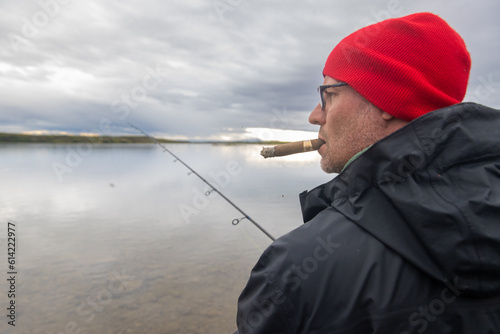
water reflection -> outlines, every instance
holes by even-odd
[[[67,165],[71,145],[0,145],[0,183],[0,209],[3,219],[17,222],[20,241],[19,255],[18,320],[15,331],[3,321],[0,325],[1,333],[63,333],[80,331],[90,333],[232,333],[235,328],[236,300],[246,281],[251,268],[270,240],[245,219],[237,228],[231,225],[232,220],[242,215],[216,194],[200,197],[206,188],[196,177],[187,175],[187,169],[154,145],[98,145],[77,164],[73,160],[71,170],[59,176],[53,165]],[[302,158],[262,159],[259,154],[261,147],[256,145],[222,146],[220,145],[172,145],[172,150],[216,186],[228,197],[276,237],[302,224],[297,193],[327,181],[330,177],[320,172],[317,153],[306,153]],[[2,282],[0,289],[5,292],[6,283]],[[5,243],[5,232],[0,237]]]

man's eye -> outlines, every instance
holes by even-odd
[[[335,95],[336,95],[335,93],[331,92],[329,92],[325,91],[325,99],[330,99]]]

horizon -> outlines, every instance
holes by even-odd
[[[225,136],[205,138],[188,137],[176,138],[165,136],[159,136],[152,134],[148,134],[157,139],[185,142],[235,142],[261,143],[272,142],[290,142],[317,138],[318,133],[315,132],[261,128],[259,129],[246,129],[246,131],[236,136]],[[121,134],[113,133],[90,133],[86,132],[78,133],[73,133],[65,131],[45,131],[36,130],[32,131],[24,131],[19,133],[11,132],[0,132],[0,134],[5,135],[43,136],[70,136],[94,138],[97,137],[147,137],[138,131],[135,133],[125,133]]]

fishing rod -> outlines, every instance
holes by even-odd
[[[241,220],[247,219],[251,222],[267,236],[273,241],[276,239],[267,231],[228,198],[208,181],[186,163],[161,143],[157,139],[150,135],[145,132],[141,129],[129,122],[127,124],[136,129],[154,143],[160,146],[163,150],[171,155],[178,161],[183,165],[193,174],[197,176],[197,177],[212,189],[204,193],[207,197],[213,192],[217,193],[232,206],[241,213],[244,217],[239,219],[235,219],[231,222],[234,226],[238,225]]]

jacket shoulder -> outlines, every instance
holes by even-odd
[[[265,251],[252,271],[250,279],[239,300],[238,319],[240,333],[247,333],[241,328],[247,328],[249,333],[286,333],[311,332],[311,328],[328,328],[331,334],[359,323],[370,323],[374,314],[386,312],[396,300],[403,297],[394,297],[394,289],[399,289],[402,283],[399,279],[403,277],[418,283],[415,269],[409,266],[396,254],[387,249],[383,244],[331,207],[319,213],[314,219],[277,240]],[[408,322],[406,317],[402,322]]]

